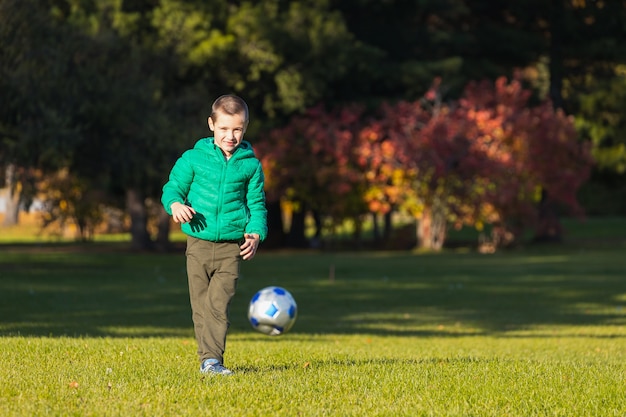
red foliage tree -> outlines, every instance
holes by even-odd
[[[266,176],[266,189],[268,200],[282,199],[286,206],[293,212],[312,211],[318,219],[330,219],[335,225],[346,219],[355,219],[358,231],[360,223],[359,218],[368,211],[362,196],[366,187],[366,181],[355,158],[355,149],[359,149],[361,137],[359,133],[362,128],[362,109],[358,107],[346,107],[334,112],[325,110],[320,106],[308,110],[305,114],[293,117],[287,126],[271,131],[256,148],[263,163]],[[318,224],[318,234],[322,225]]]
[[[593,161],[587,144],[580,142],[572,118],[565,115],[562,110],[556,110],[548,100],[534,106],[528,106],[530,93],[522,88],[521,82],[516,79],[508,83],[504,77],[494,83],[471,83],[466,89],[460,104],[469,115],[483,113],[486,120],[496,121],[499,126],[490,128],[483,132],[483,138],[490,139],[488,144],[482,141],[483,145],[489,146],[492,163],[484,174],[489,175],[493,190],[485,196],[488,203],[493,206],[495,216],[491,222],[494,226],[492,239],[498,244],[507,244],[517,239],[525,228],[533,227],[537,235],[559,235],[559,226],[555,205],[571,214],[581,215],[583,211],[577,201],[576,195],[579,188],[588,178]]]
[[[545,102],[533,107],[529,106],[530,94],[517,79],[511,81],[501,78],[494,82],[469,83],[460,101],[444,104],[439,88],[441,82],[437,79],[421,101],[382,104],[376,117],[366,117],[360,107],[347,107],[332,113],[317,106],[301,116],[294,117],[288,126],[273,131],[257,148],[266,168],[268,199],[283,198],[294,206],[312,210],[338,223],[348,218],[357,219],[368,212],[387,214],[399,209],[418,219],[417,236],[420,246],[439,250],[444,244],[448,227],[468,225],[481,229],[486,223],[492,225],[491,244],[498,245],[511,244],[530,226],[547,228],[554,227],[554,219],[546,224],[538,223],[542,195],[550,195],[550,202],[580,214],[581,209],[576,200],[576,192],[587,178],[592,161],[588,149],[580,144],[571,119]]]
[[[418,218],[417,236],[420,246],[431,249],[440,249],[444,242],[448,225],[469,225],[480,228],[486,223],[493,225],[492,241],[495,245],[512,243],[526,227],[537,224],[537,208],[542,190],[547,190],[553,201],[580,213],[575,193],[587,178],[591,161],[588,150],[579,144],[572,120],[560,112],[553,111],[549,101],[533,108],[528,105],[530,93],[522,88],[521,81],[501,78],[494,82],[469,83],[462,98],[456,103],[442,104],[438,79],[422,100],[382,106],[380,119],[365,129],[365,136],[371,139],[365,152],[369,156],[377,153],[370,148],[378,148],[377,164],[372,165],[374,180],[365,196],[372,210],[389,210],[393,204]]]

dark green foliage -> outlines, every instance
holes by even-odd
[[[53,169],[66,165],[74,146],[79,141],[78,128],[72,116],[77,109],[79,98],[73,84],[64,82],[72,78],[71,59],[76,40],[67,29],[51,19],[45,8],[40,7],[40,2],[29,0],[1,0],[0,5],[0,89],[2,97],[0,101],[0,166],[15,164],[21,168]]]

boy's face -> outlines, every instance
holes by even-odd
[[[237,147],[241,144],[247,125],[244,114],[229,115],[222,112],[216,112],[215,118],[209,117],[208,122],[209,127],[214,133],[215,144],[223,151],[226,156],[231,156]]]

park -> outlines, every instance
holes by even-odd
[[[227,357],[237,375],[226,380],[198,375],[182,253],[133,253],[128,242],[60,243],[3,243],[0,253],[0,339],[3,374],[0,408],[4,416],[67,415],[144,415],[149,416],[192,415],[282,416],[361,415],[381,416],[458,415],[559,415],[620,416],[625,412],[626,330],[626,220],[571,221],[567,242],[485,255],[460,248],[439,253],[264,251],[244,268],[233,307]],[[277,284],[289,289],[298,302],[299,314],[293,330],[275,338],[255,332],[245,318],[248,301],[258,288]]]
[[[486,1],[347,1],[59,0],[0,0],[0,397],[0,416],[626,416],[626,91],[625,4],[604,0],[531,0],[522,5]],[[159,202],[169,170],[180,155],[209,133],[207,119],[213,97],[230,93],[246,98],[251,115],[245,134],[263,167],[268,233],[253,260],[241,262],[236,294],[229,306],[228,341],[224,359],[233,376],[199,374],[186,267],[186,236]],[[255,330],[247,315],[253,294],[267,286],[285,287],[298,303],[296,323],[286,333],[271,337]]]

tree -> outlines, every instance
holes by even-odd
[[[9,194],[5,224],[17,224],[19,209],[28,210],[30,203],[36,192],[34,181],[37,170],[52,171],[66,164],[71,147],[81,139],[72,123],[70,116],[76,105],[76,93],[71,84],[60,86],[59,82],[68,76],[74,46],[77,40],[48,15],[47,4],[30,0],[0,0],[0,89],[2,96],[0,107],[0,162]]]
[[[592,147],[591,151],[596,163],[591,182],[586,188],[587,193],[591,193],[586,202],[589,210],[596,214],[607,214],[620,215],[626,213],[626,166],[626,119],[622,113],[626,105],[626,66],[616,66],[614,75],[604,78],[588,77],[586,87],[578,93],[577,100],[579,109],[576,114],[576,124],[582,138],[589,141]]]
[[[170,131],[166,119],[162,117],[159,99],[160,73],[149,68],[151,53],[133,42],[131,36],[123,36],[125,27],[114,26],[125,16],[120,10],[104,7],[97,10],[85,21],[75,23],[87,34],[85,48],[79,51],[80,59],[77,63],[75,77],[82,84],[85,95],[89,98],[75,115],[82,128],[81,133],[87,138],[75,151],[71,167],[73,173],[84,179],[89,179],[92,186],[105,191],[107,195],[115,197],[109,202],[122,201],[130,218],[131,246],[135,249],[149,249],[153,243],[148,228],[149,214],[146,207],[148,197],[156,196],[165,171],[168,140],[163,138]],[[89,33],[88,22],[95,25]]]
[[[549,100],[536,107],[529,107],[530,91],[524,90],[518,79],[509,83],[501,77],[494,85],[488,82],[468,84],[462,97],[457,103],[444,104],[438,92],[438,82],[426,96],[427,101],[405,102],[383,106],[380,121],[368,129],[368,135],[385,147],[379,171],[389,173],[374,185],[384,192],[369,193],[370,206],[389,208],[391,202],[420,219],[417,232],[421,246],[437,250],[444,244],[446,224],[481,226],[488,223],[494,225],[493,238],[496,244],[510,244],[520,236],[524,228],[539,226],[536,206],[541,195],[536,192],[543,189],[549,192],[554,201],[579,214],[576,192],[588,177],[591,161],[588,149],[578,141],[572,119],[553,109]],[[560,169],[553,169],[556,161]]]
[[[336,223],[360,217],[369,212],[386,215],[398,209],[418,218],[416,233],[420,247],[436,250],[441,249],[445,241],[448,227],[467,225],[481,229],[487,224],[493,225],[491,240],[495,245],[507,245],[516,241],[525,229],[547,227],[541,220],[537,208],[543,190],[551,194],[551,200],[579,215],[582,211],[575,194],[587,178],[591,163],[588,149],[579,142],[572,118],[553,108],[549,99],[535,106],[530,105],[531,92],[523,88],[521,80],[508,81],[503,76],[494,83],[488,81],[469,83],[461,99],[444,102],[440,79],[436,80],[422,100],[382,104],[377,114],[367,116],[362,107],[345,107],[329,112],[320,107],[311,108],[304,116],[294,117],[289,125],[272,131],[259,148],[267,176],[268,200],[288,200],[298,213],[318,213]]]
[[[360,146],[363,109],[358,107],[346,107],[333,111],[327,111],[321,105],[310,109],[303,116],[295,116],[287,126],[272,130],[257,147],[266,175],[267,198],[270,202],[280,200],[287,202],[292,209],[292,218],[289,239],[291,245],[301,246],[306,244],[304,233],[304,220],[307,213],[312,212],[317,221],[315,237],[320,238],[324,220],[329,220],[331,230],[346,219],[355,220],[357,235],[360,228],[361,216],[367,213],[367,208],[362,198],[366,183],[356,157]]]
[[[233,91],[246,97],[259,116],[266,118],[269,126],[286,124],[288,118],[320,103],[330,108],[354,96],[346,95],[344,84],[348,85],[356,78],[355,74],[363,74],[361,81],[368,82],[365,71],[370,67],[363,64],[371,61],[379,53],[361,42],[347,29],[343,16],[331,8],[329,1],[310,0],[291,2],[276,0],[265,0],[256,2],[242,2],[239,7],[233,7],[227,26],[227,33],[235,39],[233,59],[223,78]]]
[[[488,114],[491,110],[463,107],[458,100],[469,80],[511,75],[517,67],[525,68],[525,84],[536,93],[527,99],[529,107],[551,97],[553,106],[585,115],[579,121],[582,133],[588,137],[598,131],[598,114],[589,113],[590,99],[608,104],[606,108],[594,105],[601,113],[619,119],[619,114],[607,107],[610,102],[619,103],[620,63],[624,61],[626,48],[618,41],[626,8],[621,2],[557,0],[524,2],[405,0],[394,2],[364,0],[287,2],[280,0],[245,2],[186,0],[48,0],[44,2],[1,0],[0,33],[1,46],[0,163],[14,190],[28,190],[29,180],[67,166],[83,186],[100,190],[107,202],[133,211],[133,233],[137,247],[151,244],[145,225],[168,169],[181,152],[206,132],[205,121],[212,96],[235,92],[248,100],[254,117],[247,136],[254,141],[265,129],[288,126],[291,116],[301,117],[291,125],[301,145],[338,166],[331,169],[318,162],[307,164],[318,168],[309,195],[302,196],[313,204],[324,201],[326,206],[314,208],[315,218],[359,217],[371,209],[386,217],[401,206],[426,204],[442,212],[452,225],[480,205],[450,203],[458,194],[471,201],[495,186],[490,182],[469,187],[458,165],[468,154],[476,158],[474,139],[463,132],[483,132],[468,114]],[[394,120],[370,119],[368,110],[386,100],[390,109],[404,111],[415,132],[397,131],[395,140],[383,128]],[[435,74],[446,80],[446,102],[422,104],[418,113],[411,115]],[[419,134],[431,166],[414,154],[413,166],[402,160],[401,133],[408,138]],[[356,150],[345,160],[328,148],[327,138],[343,138]],[[613,138],[594,134],[595,156],[608,155],[604,150]],[[403,199],[401,191],[417,175],[424,180],[411,186],[416,193]],[[330,130],[306,131],[306,119],[328,125]],[[164,240],[169,222],[161,215],[159,239]],[[367,172],[367,181],[354,181],[351,175],[359,170]],[[358,115],[358,121],[344,124],[342,113]],[[486,117],[494,126],[506,119],[502,114]],[[347,180],[332,182],[320,173],[345,176]],[[341,195],[339,188],[347,184],[351,192]],[[280,198],[274,198],[269,206],[280,204]],[[303,217],[297,222],[303,235]],[[401,110],[397,101],[409,103]],[[556,120],[558,112],[547,114]]]
[[[0,110],[0,161],[13,194],[11,201],[24,205],[38,190],[32,184],[65,168],[71,168],[67,175],[69,183],[101,191],[100,197],[111,205],[117,200],[111,196],[126,195],[129,202],[140,201],[128,207],[139,207],[133,214],[134,245],[141,246],[147,244],[143,195],[154,195],[162,178],[162,162],[168,154],[161,145],[171,142],[158,140],[168,135],[170,125],[159,109],[159,74],[151,65],[155,56],[138,44],[137,15],[121,13],[117,2],[90,2],[58,1],[42,2],[1,0],[1,41],[0,85],[4,94]],[[89,212],[75,207],[70,213],[85,215]],[[57,201],[66,203],[74,201],[71,194]],[[44,181],[49,187],[60,182]],[[76,186],[61,188],[76,191]],[[76,218],[78,225],[86,219]]]

